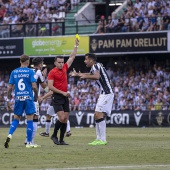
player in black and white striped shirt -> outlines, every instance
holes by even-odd
[[[97,58],[95,54],[94,54],[89,53],[85,55],[85,59],[84,64],[85,62],[86,66],[91,68],[90,73],[77,73],[74,69],[74,71],[70,73],[70,76],[77,76],[81,78],[79,79],[89,79],[96,80],[98,85],[99,85],[101,91],[96,105],[94,116],[96,124],[96,136],[97,136],[96,140],[88,144],[91,145],[105,145],[107,144],[106,137],[106,123],[104,118],[105,114],[105,113],[109,116],[110,116],[113,103],[114,95],[113,90],[111,85],[110,80],[107,74],[106,70],[101,63],[97,63]]]

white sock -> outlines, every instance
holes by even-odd
[[[50,122],[46,122],[45,129],[47,134],[49,134],[50,133],[51,121]]]
[[[70,121],[68,119],[67,124],[66,132],[69,132],[70,130]]]
[[[106,142],[106,121],[104,120],[98,123],[99,127],[100,136],[102,141]]]
[[[101,139],[100,134],[99,127],[99,123],[96,123],[96,136],[97,136],[96,140],[100,140]]]
[[[38,127],[38,122],[33,122],[33,130],[32,139],[32,143],[34,143],[34,139],[36,135]]]

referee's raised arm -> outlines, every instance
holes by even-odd
[[[68,69],[70,67],[74,60],[77,52],[77,50],[79,43],[78,38],[77,40],[76,38],[74,47],[73,51],[70,56],[68,60],[67,61]]]

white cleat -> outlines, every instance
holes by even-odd
[[[42,146],[35,143],[33,145],[36,147],[40,147]]]
[[[35,145],[31,143],[27,143],[26,146],[26,148],[37,148],[37,145]]]

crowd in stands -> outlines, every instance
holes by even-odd
[[[114,99],[112,110],[170,110],[170,60],[167,60],[161,63],[156,61],[153,65],[148,58],[141,58],[136,61],[133,59],[126,58],[120,59],[114,61],[112,57],[106,67],[113,86],[115,98]],[[98,97],[100,93],[99,88],[95,81],[87,80],[82,80],[75,78],[69,77],[68,89],[70,92],[70,111],[85,110],[94,110]],[[0,110],[6,110],[7,88],[9,76],[8,72],[2,73],[1,71],[0,76]],[[46,111],[49,106],[51,102],[51,97],[42,102],[40,108],[42,111]],[[11,105],[13,105],[15,99],[13,92],[11,101]],[[42,89],[41,94],[42,95],[46,94]]]
[[[119,32],[130,32],[141,31],[139,32],[149,31],[170,30],[170,1],[168,0],[139,0],[131,1],[133,0],[128,0],[127,3],[127,7],[123,9],[123,13],[122,13],[119,18],[116,13],[113,12],[112,15],[107,18],[104,17],[106,16],[101,16],[98,27],[97,28],[95,33],[103,33],[108,32],[106,33]]]
[[[10,32],[9,25],[13,25],[12,28],[12,36],[23,36],[23,29],[26,36],[36,36],[38,31],[38,36],[49,35],[49,31],[53,33],[50,35],[61,35],[61,26],[60,22],[64,22],[65,17],[67,12],[74,8],[78,3],[84,0],[10,0],[0,0],[0,37],[4,38],[9,36]],[[121,15],[117,17],[117,13],[113,12],[112,15],[107,18],[103,15],[100,17],[99,24],[95,32],[96,33],[107,33],[120,32],[149,31],[170,30],[170,0],[137,0],[133,1],[131,0],[127,0],[127,6],[123,9],[123,13],[119,14]],[[35,23],[39,23],[37,28]],[[24,28],[24,22],[26,25]],[[46,23],[52,23],[51,25]]]
[[[0,0],[0,37],[4,38],[5,37],[9,37],[9,26],[7,25],[12,25],[12,34],[15,36],[21,36],[24,28],[24,23],[26,23],[26,28],[25,28],[27,36],[31,35],[35,35],[36,31],[36,25],[31,23],[40,23],[38,26],[38,30],[39,36],[44,36],[49,29],[49,24],[44,24],[51,22],[55,24],[52,24],[52,35],[56,35],[60,33],[62,31],[59,29],[60,25],[57,25],[56,21],[62,22],[65,17],[66,12],[70,10],[78,1],[76,0],[10,0],[12,1],[6,0]],[[17,25],[13,25],[14,24],[18,24]]]

